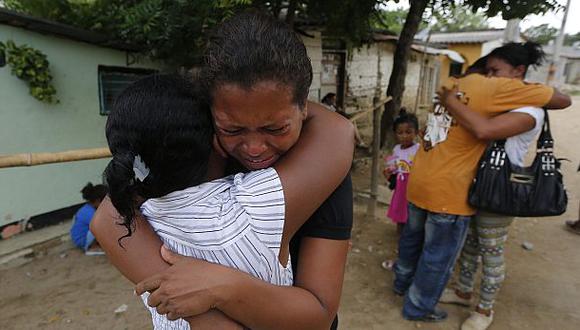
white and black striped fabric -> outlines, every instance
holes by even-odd
[[[265,281],[278,285],[292,285],[293,277],[290,263],[284,267],[278,261],[285,216],[285,203],[281,182],[276,171],[272,168],[231,176],[206,183],[180,191],[173,192],[160,198],[147,200],[141,207],[141,211],[167,247],[182,255],[189,256],[238,269]],[[155,329],[189,329],[189,325],[183,320],[169,321],[163,316],[158,314],[155,309],[149,307]],[[145,294],[142,297],[145,303],[149,295]]]

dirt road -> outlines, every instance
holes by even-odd
[[[565,178],[569,191],[570,206],[567,215],[555,218],[517,220],[512,229],[507,250],[508,276],[496,306],[496,320],[491,329],[580,329],[580,236],[563,231],[563,220],[578,217],[578,201],[580,197],[580,173],[575,172],[580,160],[580,98],[576,97],[574,108],[552,114],[553,129],[559,157],[569,158],[572,162],[564,164]],[[47,255],[37,256],[25,264],[0,267],[0,329],[150,329],[149,316],[132,292],[132,286],[102,257],[85,257],[68,243],[47,250]],[[380,268],[380,262],[386,257],[393,257],[395,246],[395,227],[384,218],[385,208],[380,208],[377,219],[366,219],[364,202],[355,204],[356,222],[353,234],[353,249],[350,253],[340,313],[340,329],[458,329],[461,321],[469,315],[469,309],[454,307],[445,307],[451,315],[446,322],[434,325],[404,321],[400,315],[402,300],[391,293],[392,274]],[[359,186],[365,181],[364,167],[354,174]],[[531,252],[521,248],[523,241],[533,242],[534,248]],[[125,313],[114,314],[115,309],[124,304],[129,307]]]

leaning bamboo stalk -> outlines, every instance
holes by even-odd
[[[61,152],[47,153],[26,153],[0,156],[0,168],[5,168],[42,165],[42,164],[59,163],[106,158],[111,157],[111,154],[108,148],[104,147],[105,148],[80,149]]]
[[[373,107],[369,108],[366,110],[355,113],[349,120],[352,122],[354,122],[366,115],[370,113],[383,106],[387,103],[392,100],[392,96],[389,96],[384,99],[380,100],[378,103],[373,105]]]

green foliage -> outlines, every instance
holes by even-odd
[[[6,43],[0,42],[0,52],[7,60],[8,65],[10,65],[12,74],[28,83],[30,94],[39,101],[47,103],[56,103],[59,101],[55,98],[56,90],[52,84],[52,77],[46,55],[39,51],[26,45],[17,46],[13,41],[9,40]]]
[[[379,29],[385,29],[395,33],[398,35],[401,31],[405,22],[406,17],[408,13],[408,10],[403,8],[396,8],[398,9],[388,11],[384,10],[378,11],[373,15],[371,17],[371,23],[374,28]]]
[[[432,0],[435,5],[439,5],[439,8],[446,9],[457,7],[470,8],[473,13],[480,11],[487,17],[494,17],[498,15],[501,15],[503,19],[507,20],[515,18],[523,18],[528,15],[533,14],[542,14],[548,11],[561,8],[561,6],[557,0]]]
[[[358,47],[370,40],[370,33],[373,28],[377,28],[400,31],[406,18],[403,10],[392,14],[381,9],[389,2],[398,2],[398,0],[50,0],[4,0],[5,6],[13,10],[75,26],[111,36],[113,40],[141,46],[144,55],[163,60],[170,64],[187,67],[198,63],[209,31],[226,18],[241,10],[252,7],[264,10],[276,17],[281,17],[290,8],[296,8],[293,22],[311,24],[323,27],[326,36],[342,38],[349,47]],[[522,17],[527,14],[543,12],[555,8],[557,4],[557,0],[430,0],[431,5],[441,9],[441,13],[453,11],[455,7],[469,7],[474,12],[480,11],[486,16],[494,16],[500,12],[504,18]],[[467,26],[475,26],[482,23],[477,21]],[[446,20],[451,20],[454,16],[442,16]],[[454,28],[460,29],[461,24]]]
[[[564,44],[567,46],[572,46],[574,43],[579,42],[580,42],[580,32],[577,33],[572,35],[568,34],[566,34],[564,40]]]
[[[487,22],[487,18],[482,12],[473,12],[457,6],[452,6],[446,10],[438,10],[435,7],[432,11],[434,22],[432,29],[434,31],[448,32],[469,31],[480,30],[489,28],[489,24]]]
[[[369,41],[372,27],[371,17],[377,13],[379,7],[390,1],[370,0],[346,0],[342,1],[338,0],[311,0],[309,1],[303,1],[305,7],[303,15],[303,19],[316,21],[323,24],[326,35],[341,38],[346,41],[348,46],[360,47],[365,42]]]
[[[325,25],[327,35],[340,37],[350,45],[360,46],[363,42],[368,40],[371,26],[369,18],[379,5],[393,0],[206,0],[54,0],[50,1],[40,0],[6,0],[5,4],[7,8],[35,16],[53,20],[111,36],[114,40],[141,46],[144,55],[163,60],[175,66],[190,66],[198,63],[207,37],[207,32],[226,18],[241,10],[248,8],[260,8],[278,18],[293,3],[296,10],[296,21],[320,24]]]
[[[238,10],[248,7],[252,0],[197,0],[193,1],[181,0],[57,0],[50,1],[40,0],[7,0],[5,4],[7,8],[31,15],[56,21],[107,35],[114,41],[140,46],[143,51],[143,55],[166,61],[169,65],[189,67],[198,62],[208,30]]]
[[[530,27],[524,33],[529,39],[529,40],[537,42],[543,45],[547,45],[551,41],[556,39],[558,34],[559,29],[558,29],[547,24],[542,24],[542,25]],[[580,42],[580,32],[574,34],[565,34],[564,39],[564,46],[572,46],[576,42]]]
[[[555,39],[558,33],[558,29],[550,26],[547,24],[542,24],[542,25],[531,27],[527,29],[524,33],[529,40],[545,45],[548,44],[551,40]]]

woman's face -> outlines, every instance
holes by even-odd
[[[525,75],[525,66],[522,65],[515,67],[503,60],[495,57],[491,57],[487,60],[486,67],[489,76],[498,77],[518,79],[523,79]]]
[[[212,111],[216,127],[216,135],[221,145],[229,155],[235,158],[246,168],[252,170],[263,169],[271,166],[296,143],[299,137],[303,122],[307,113],[306,109],[302,110],[292,99],[292,89],[285,85],[269,81],[256,83],[251,89],[245,89],[234,83],[221,85],[214,90],[213,98]]]

